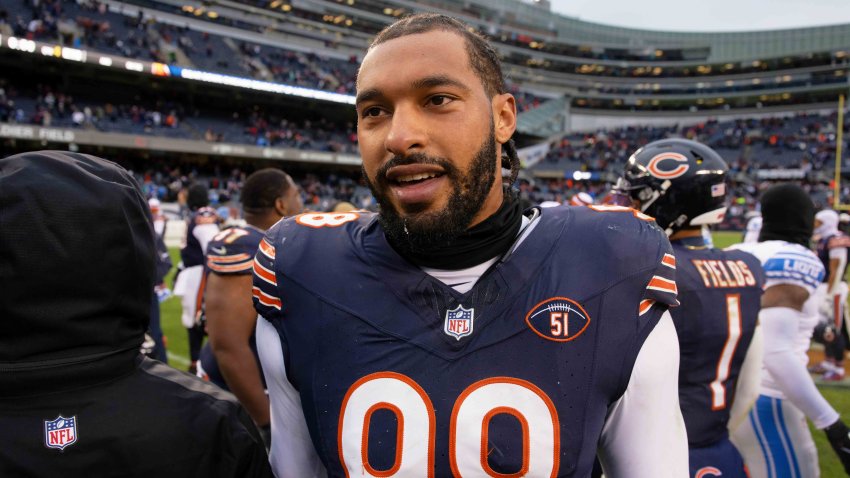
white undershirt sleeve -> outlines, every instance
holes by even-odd
[[[738,377],[736,389],[727,427],[730,434],[747,419],[748,413],[758,398],[761,379],[761,368],[763,357],[763,337],[761,326],[757,324]]]
[[[847,256],[847,247],[836,247],[829,250],[829,259],[842,259],[846,264]]]
[[[270,414],[272,439],[269,459],[276,478],[323,478],[328,475],[313,446],[301,405],[300,395],[287,378],[282,347],[277,330],[266,320],[259,316],[256,328],[256,340],[258,352],[261,361],[270,399]]]
[[[677,334],[670,314],[666,312],[643,344],[637,358],[625,394],[610,408],[599,446],[598,455],[607,478],[687,478],[689,473],[687,435],[679,404],[678,391],[679,357],[679,346]]]
[[[759,319],[765,335],[764,346],[764,366],[771,375],[775,383],[790,401],[808,417],[819,430],[832,424],[839,418],[838,414],[823,397],[817,389],[805,366],[795,351],[794,340],[798,330],[800,321],[803,320],[801,312],[788,307],[772,307],[760,310]]]
[[[194,227],[193,234],[199,242],[203,252],[206,254],[208,243],[220,232],[219,227],[215,224],[201,224]]]

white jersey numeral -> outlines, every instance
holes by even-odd
[[[736,349],[739,343],[742,332],[742,322],[741,315],[740,294],[727,294],[726,299],[727,331],[727,338],[718,361],[717,366],[716,377],[710,384],[710,388],[712,395],[712,410],[720,410],[726,408],[726,390],[725,383],[728,379],[732,360]]]
[[[454,404],[450,423],[449,455],[453,476],[460,477],[524,476],[556,476],[559,467],[560,445],[560,428],[557,413],[552,401],[543,391],[529,382],[509,377],[497,377],[476,382],[465,389]],[[339,431],[339,454],[347,476],[369,477],[434,476],[435,418],[431,400],[421,387],[410,378],[398,373],[381,372],[367,376],[353,384],[342,403]],[[513,416],[521,425],[523,454],[521,468],[516,474],[502,475],[493,470],[488,463],[488,433],[491,420],[500,413]],[[377,470],[370,465],[368,458],[369,429],[371,414],[380,409],[392,411],[396,416],[398,422],[394,463],[389,469]]]
[[[349,389],[343,402],[339,422],[339,448],[340,458],[348,476],[381,477],[424,476],[433,477],[433,456],[435,429],[435,421],[433,405],[424,390],[413,380],[401,374],[384,372],[369,375],[357,381]],[[368,461],[369,426],[372,414],[381,408],[396,413],[398,423],[394,465],[386,470],[375,470]]]
[[[491,469],[487,461],[488,432],[491,419],[498,414],[511,414],[522,426],[523,457],[521,470],[508,476],[556,476],[558,467],[560,450],[560,430],[557,414],[551,401],[542,390],[526,381],[505,377],[498,377],[480,381],[470,386],[461,394],[454,407],[450,429],[450,457],[453,475],[465,477],[483,477],[504,476]]]
[[[338,227],[350,222],[357,220],[359,218],[359,214],[352,212],[346,213],[306,213],[298,215],[295,219],[298,224],[314,228],[332,227]]]

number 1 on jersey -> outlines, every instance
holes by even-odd
[[[726,388],[725,383],[728,379],[731,363],[742,333],[742,322],[741,315],[740,294],[727,294],[726,299],[727,331],[727,338],[718,361],[716,378],[711,382],[710,386],[712,397],[712,410],[720,410],[726,408]]]

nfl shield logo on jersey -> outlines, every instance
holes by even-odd
[[[65,418],[60,416],[53,420],[44,420],[45,445],[49,448],[56,448],[61,450],[77,441],[76,417]]]
[[[452,336],[459,340],[463,337],[470,335],[473,331],[474,308],[467,309],[459,305],[451,310],[447,310],[444,327],[444,332],[448,335]]]

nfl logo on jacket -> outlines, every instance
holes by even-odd
[[[47,420],[44,422],[45,444],[48,448],[56,448],[61,450],[77,441],[76,417],[65,418],[60,416],[53,420]]]

